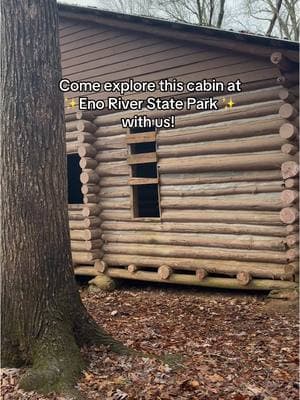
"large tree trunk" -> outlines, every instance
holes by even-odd
[[[68,224],[66,162],[64,130],[64,99],[58,88],[58,82],[61,77],[58,32],[58,19],[56,2],[52,0],[2,0],[1,5],[1,57],[2,63],[1,86],[1,186],[2,190],[1,211],[3,228],[1,232],[2,299],[2,366],[15,366],[27,364],[32,366],[21,382],[23,388],[44,391],[68,391],[73,385],[83,366],[79,348],[82,344],[103,343],[109,345],[116,351],[127,351],[124,347],[99,328],[89,316],[82,304],[75,284],[72,266]]]

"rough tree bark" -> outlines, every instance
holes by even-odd
[[[66,161],[64,132],[63,97],[58,88],[58,82],[61,77],[58,31],[58,18],[56,2],[51,0],[1,0],[1,58],[2,62],[1,85],[1,154],[0,158],[1,188],[1,212],[2,220],[1,239],[2,295],[2,333],[1,338],[2,366],[14,366],[27,365],[32,366],[21,380],[21,386],[27,390],[67,392],[71,390],[83,366],[79,347],[85,344],[106,344],[119,353],[130,351],[99,328],[86,311],[80,299],[74,280],[71,258],[67,209]]]

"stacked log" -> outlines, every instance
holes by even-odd
[[[297,154],[299,149],[298,138],[299,121],[297,117],[299,106],[299,100],[298,95],[299,91],[298,80],[298,66],[287,59],[282,53],[277,52],[272,54],[271,61],[278,66],[281,75],[278,79],[281,83],[283,87],[279,94],[280,99],[284,100],[284,104],[279,108],[279,114],[285,118],[284,122],[281,126],[279,131],[280,137],[286,141],[287,143],[281,147],[281,151],[285,154]],[[281,167],[281,171],[284,184],[282,193],[281,194],[282,208],[280,212],[280,218],[283,223],[287,225],[287,235],[285,240],[287,248],[289,248],[288,252],[294,259],[298,257],[298,250],[299,237],[297,233],[298,230],[299,200],[298,192],[299,182],[298,178],[299,174],[299,166],[296,160],[291,160],[283,163]]]
[[[80,165],[82,172],[80,176],[80,180],[82,184],[81,191],[83,195],[83,204],[69,204],[69,220],[72,258],[74,266],[92,266],[103,257],[100,225],[101,221],[99,217],[100,209],[98,205],[99,200],[98,196],[99,188],[98,184],[99,180],[99,176],[95,171],[98,165],[98,161],[94,158],[96,151],[92,144],[96,141],[94,134],[96,127],[92,122],[93,116],[88,113],[84,114],[80,112],[76,114],[76,119],[66,122],[66,132],[67,154],[76,153],[80,156]]]

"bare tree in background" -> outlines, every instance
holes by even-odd
[[[192,23],[196,23],[202,26],[214,26],[220,28],[223,22],[225,9],[225,0],[158,0],[158,5],[160,9],[168,18],[179,22]]]
[[[246,0],[247,15],[260,22],[260,26],[257,30],[266,35],[276,35],[286,39],[295,40],[299,40],[299,5],[298,0]]]
[[[115,10],[123,13],[140,15],[143,16],[152,16],[156,15],[155,10],[157,7],[156,1],[154,0],[115,0],[112,2]]]

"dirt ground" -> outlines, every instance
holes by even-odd
[[[110,293],[102,293],[91,294],[86,291],[82,292],[84,303],[97,322],[116,338],[133,348],[157,355],[168,354],[164,362],[149,358],[136,358],[115,355],[103,348],[84,349],[83,353],[89,364],[77,386],[89,399],[106,400],[166,400],[171,399],[186,400],[295,400],[299,398],[298,357],[298,315],[296,302],[287,302],[283,300],[267,300],[265,294],[198,289],[165,285],[133,283],[125,283],[121,288]],[[2,400],[36,400],[49,399],[63,400],[64,397],[52,395],[47,397],[31,393],[24,393],[18,387],[19,376],[24,371],[15,369],[2,369]]]

